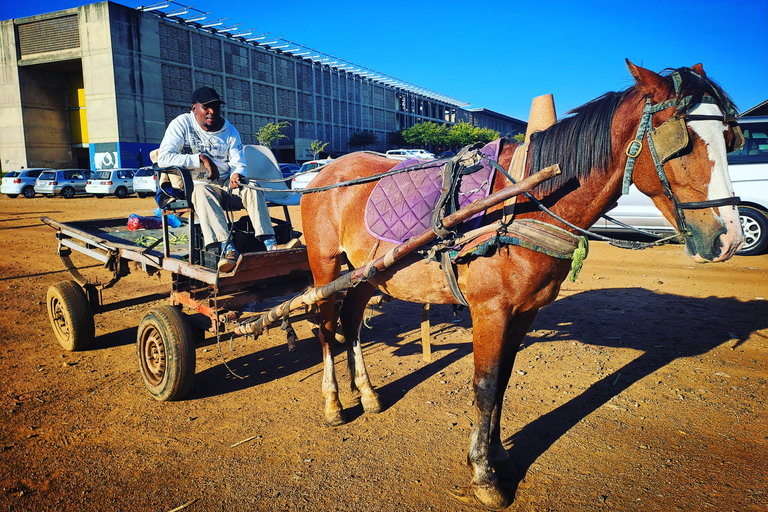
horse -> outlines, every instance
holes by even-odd
[[[723,90],[707,76],[701,64],[656,73],[625,61],[635,84],[624,91],[608,93],[576,109],[550,127],[531,136],[525,168],[529,174],[558,163],[562,174],[537,186],[529,197],[519,196],[515,209],[515,219],[536,219],[575,233],[574,228],[588,228],[612,207],[631,182],[652,201],[681,234],[687,252],[696,262],[722,262],[733,256],[743,243],[738,211],[727,170],[726,152],[738,144],[740,132],[732,117],[736,108]],[[475,417],[467,458],[473,476],[466,495],[488,509],[503,509],[512,502],[499,481],[514,475],[514,465],[500,438],[501,409],[517,352],[540,309],[555,300],[572,262],[516,245],[502,245],[487,255],[456,264],[458,286],[469,307],[473,328]],[[352,391],[358,393],[365,413],[381,412],[382,404],[370,381],[361,349],[360,328],[367,303],[377,290],[397,299],[424,304],[459,304],[459,298],[451,291],[438,262],[427,262],[422,255],[411,254],[348,290],[337,313],[335,297],[319,302],[319,333],[324,365],[322,392],[326,422],[332,426],[344,423],[331,349],[339,319],[346,344]],[[370,182],[334,188],[303,196],[301,206],[304,234],[315,287],[329,283],[339,277],[343,264],[358,269],[395,246],[369,235],[364,224],[365,202],[376,184]],[[346,155],[325,166],[309,187],[322,187],[379,174],[393,168],[393,161],[377,154],[362,152]],[[508,170],[519,143],[504,139],[497,164]],[[502,217],[503,204],[488,209],[483,221],[486,225]],[[491,187],[494,192],[510,185],[510,176],[498,172]],[[669,132],[675,131],[672,146],[659,133]],[[535,202],[545,204],[560,220],[542,211]]]

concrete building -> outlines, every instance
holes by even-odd
[[[275,150],[280,162],[309,160],[308,146],[313,140],[328,142],[327,152],[338,155],[349,152],[349,136],[363,131],[375,134],[377,143],[366,148],[381,151],[391,148],[390,135],[423,121],[451,124],[463,120],[511,135],[525,131],[525,122],[489,111],[465,111],[467,103],[318,53],[302,51],[304,47],[279,44],[204,23],[203,18],[149,9],[137,10],[107,1],[62,11],[0,22],[0,169],[30,167],[76,167],[97,169],[149,165],[148,153],[159,145],[169,120],[190,109],[191,92],[198,87],[211,86],[218,90],[226,102],[222,114],[239,129],[245,144],[256,143],[254,135],[265,123],[280,121],[290,122]]]

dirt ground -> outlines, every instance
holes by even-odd
[[[320,349],[308,322],[297,323],[298,349],[289,353],[279,327],[256,339],[209,339],[197,349],[197,371],[193,388],[184,401],[159,403],[147,393],[138,371],[135,344],[137,327],[150,302],[96,316],[96,342],[90,351],[66,353],[55,341],[44,306],[48,286],[70,278],[58,257],[55,232],[38,220],[42,215],[63,221],[150,214],[154,201],[136,198],[0,199],[0,299],[5,306],[0,326],[0,511],[170,511],[186,505],[185,511],[327,510],[446,511],[474,510],[452,499],[449,490],[469,484],[470,473],[464,463],[473,419],[471,325],[466,310],[455,319],[449,306],[431,308],[433,363],[422,361],[418,304],[386,303],[362,333],[371,379],[386,403],[383,413],[367,416],[348,390],[345,356],[338,354],[337,363],[349,424],[334,429],[324,425],[320,389],[322,374]],[[768,398],[768,256],[736,257],[724,264],[696,265],[675,245],[632,253],[594,242],[578,282],[565,284],[559,300],[541,312],[519,354],[506,398],[502,436],[520,472],[520,479],[504,483],[515,500],[509,511],[762,511],[767,510]],[[103,294],[105,302],[170,291],[169,276],[151,277],[136,271]]]

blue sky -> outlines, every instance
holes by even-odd
[[[456,0],[395,0],[366,2],[343,0],[328,2],[293,0],[278,2],[188,0],[182,3],[210,13],[207,20],[225,18],[224,27],[240,23],[237,29],[283,38],[416,85],[527,121],[532,97],[553,93],[558,116],[606,92],[624,89],[633,85],[624,58],[655,71],[702,63],[706,72],[728,92],[741,111],[768,99],[768,0],[727,1],[703,0],[647,0],[640,2],[596,1],[502,2],[471,2]],[[0,0],[0,17],[8,19],[55,11],[87,3],[81,0],[38,0],[31,2]],[[118,1],[130,7],[153,4]]]

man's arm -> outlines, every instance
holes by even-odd
[[[232,132],[229,138],[229,147],[228,162],[231,171],[230,178],[230,184],[231,188],[238,188],[240,179],[246,177],[247,169],[247,165],[239,132],[233,127]]]
[[[201,167],[201,162],[198,154],[182,154],[181,151],[186,140],[188,127],[183,117],[178,117],[169,123],[158,151],[158,167],[179,167],[191,169]]]

